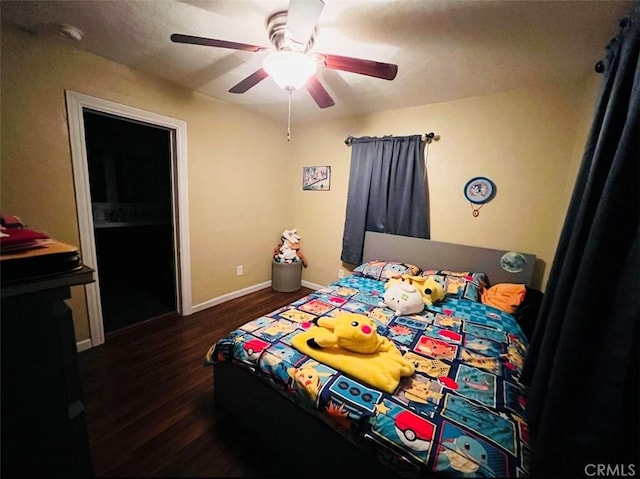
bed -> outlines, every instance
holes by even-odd
[[[363,263],[350,275],[273,312],[243,325],[215,343],[206,355],[205,364],[213,367],[215,403],[249,432],[246,441],[256,442],[277,467],[277,477],[356,477],[518,477],[528,475],[530,451],[525,411],[526,389],[518,382],[528,343],[515,315],[482,303],[482,290],[497,284],[530,285],[535,263],[534,255],[367,232],[365,240]],[[386,392],[365,377],[346,373],[317,360],[292,345],[292,340],[320,321],[347,313],[370,317],[378,335],[389,340],[414,369],[398,379],[397,386]],[[447,294],[444,300],[409,316],[398,315],[381,303],[388,277],[399,274],[426,275],[443,281]]]

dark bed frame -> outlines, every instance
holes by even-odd
[[[351,478],[391,478],[395,474],[377,462],[372,451],[357,447],[320,420],[298,406],[264,381],[254,376],[246,370],[231,363],[225,362],[214,365],[214,390],[215,406],[232,415],[235,426],[241,427],[247,433],[247,443],[252,442],[252,449],[262,451],[256,458],[264,469],[264,474],[259,477],[332,478],[340,477]]]
[[[325,478],[346,477],[389,478],[397,475],[378,461],[372,448],[366,443],[355,445],[339,434],[319,419],[297,405],[263,380],[240,367],[228,362],[214,364],[213,373],[215,407],[220,408],[232,415],[236,424],[247,431],[248,441],[259,441],[261,450],[265,453],[260,459],[265,466],[264,477],[320,477]],[[363,261],[378,260],[410,262],[423,268],[486,272],[492,284],[509,282],[530,285],[536,256],[529,254],[523,254],[526,260],[524,269],[516,274],[503,270],[500,261],[506,251],[453,244],[386,234],[366,232]]]

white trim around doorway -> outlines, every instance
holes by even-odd
[[[83,112],[84,108],[166,128],[172,130],[175,144],[172,161],[172,188],[174,211],[174,236],[176,268],[177,312],[184,316],[192,314],[189,224],[187,158],[187,129],[186,122],[154,113],[71,91],[66,91],[66,99],[74,182],[80,239],[80,246],[83,263],[97,271],[97,264],[89,181]],[[90,334],[90,347],[99,346],[105,339],[99,289],[99,278],[94,282],[84,286],[86,292]],[[84,341],[83,350],[88,346]]]

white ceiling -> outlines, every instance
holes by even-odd
[[[322,121],[338,117],[453,100],[551,81],[559,81],[592,72],[594,65],[604,54],[607,43],[617,32],[619,19],[630,12],[632,0],[581,1],[469,0],[325,0],[325,6],[317,26],[317,37],[312,51],[381,61],[399,65],[396,80],[389,81],[323,68],[316,74],[337,104],[320,110],[305,89],[292,93],[294,121]],[[2,0],[0,4],[3,28],[11,25],[86,50],[124,65],[160,76],[225,102],[235,103],[285,122],[287,111],[287,95],[268,78],[243,94],[230,94],[227,90],[260,67],[265,54],[172,43],[169,36],[174,32],[270,47],[265,20],[274,12],[287,9],[289,0],[174,0],[14,1]],[[58,31],[59,24],[70,24],[85,32],[81,42],[61,38]]]

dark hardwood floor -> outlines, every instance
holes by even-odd
[[[79,354],[79,364],[95,475],[103,477],[168,477],[265,477],[269,475],[260,458],[260,447],[244,434],[223,411],[216,410],[213,400],[212,368],[203,366],[203,359],[210,346],[232,329],[312,292],[307,287],[293,293],[280,293],[268,288],[213,307],[187,317],[167,316],[148,321],[108,335],[105,344]]]

